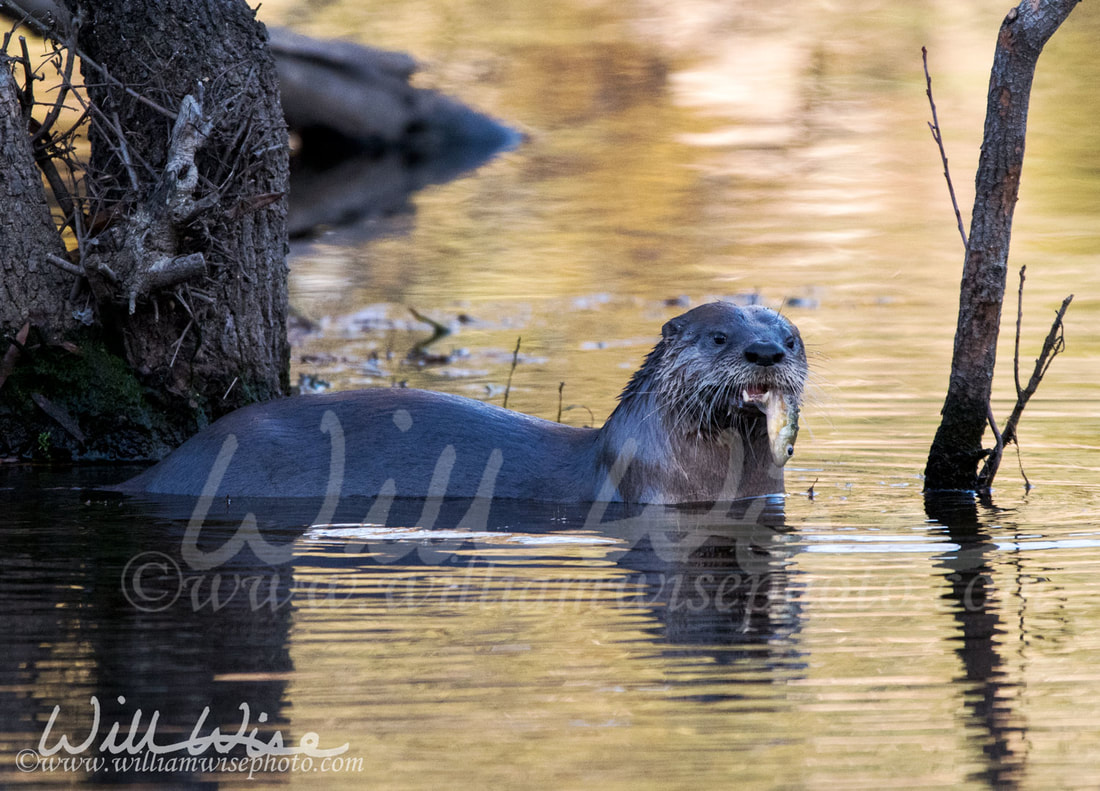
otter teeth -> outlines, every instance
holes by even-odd
[[[754,386],[743,388],[742,395],[742,401],[746,403],[760,404],[763,405],[766,401],[769,395],[768,389],[764,387]]]

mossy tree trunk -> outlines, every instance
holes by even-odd
[[[86,89],[71,94],[86,114],[90,156],[67,214],[65,200],[59,200],[70,249],[66,256],[57,230],[21,247],[0,229],[0,259],[8,303],[0,307],[0,329],[7,340],[7,370],[0,369],[0,453],[25,456],[46,448],[75,457],[158,457],[213,418],[249,402],[286,394],[288,387],[286,232],[287,141],[274,64],[266,45],[266,33],[244,1],[178,0],[168,4],[139,0],[70,0],[68,6],[80,24],[68,46],[77,48]],[[13,198],[21,210],[19,226],[41,217],[46,205],[40,184]],[[22,113],[22,164],[47,107]],[[21,141],[8,138],[12,106],[2,104],[4,171]],[[50,155],[51,132],[34,141],[39,164]],[[29,295],[44,293],[51,298],[44,303]]]

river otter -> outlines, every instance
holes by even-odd
[[[807,365],[800,333],[788,320],[768,308],[714,302],[696,308],[665,323],[660,340],[626,386],[605,425],[598,430],[565,426],[463,397],[410,389],[382,388],[287,398],[245,407],[218,420],[147,471],[116,488],[122,491],[194,495],[281,497],[352,495],[490,497],[559,502],[619,501],[642,503],[709,502],[783,492],[782,466],[792,452]]]

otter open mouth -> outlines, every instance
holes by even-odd
[[[778,466],[782,467],[794,453],[794,444],[796,440],[798,429],[799,405],[796,401],[790,400],[781,392],[756,385],[751,385],[742,390],[742,399],[745,404],[755,406],[764,412],[773,462]]]

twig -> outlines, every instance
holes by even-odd
[[[18,60],[23,63],[27,81],[21,96],[31,137],[33,155],[48,184],[63,217],[59,225],[62,230],[68,226],[72,226],[78,209],[71,192],[59,172],[54,160],[62,161],[72,173],[73,165],[69,158],[73,150],[71,139],[84,116],[74,124],[71,129],[55,138],[52,131],[69,95],[73,90],[72,76],[75,57],[74,49],[70,46],[65,53],[64,67],[61,62],[61,50],[55,46],[53,62],[61,82],[59,94],[41,124],[29,114],[35,105],[33,83],[36,78],[30,63],[25,38],[20,37],[23,55]]]
[[[938,121],[936,106],[933,99],[930,74],[928,69],[927,54],[927,48],[922,46],[922,59],[926,81],[926,92],[931,107],[932,121],[928,123],[932,136],[938,147],[943,165],[944,173],[962,241],[964,246],[964,250],[968,248],[968,241],[961,214],[949,172],[948,161]]]
[[[507,408],[508,401],[513,375],[518,363],[518,354],[521,342],[521,336],[518,336],[509,373],[504,394],[502,407]]]
[[[563,411],[569,411],[575,409],[583,409],[589,414],[589,423],[585,426],[590,427],[595,424],[595,416],[593,411],[587,406],[582,404],[580,405],[572,405]]]
[[[116,132],[118,145],[117,152],[121,160],[124,165],[129,178],[132,190],[137,194],[140,189],[140,185],[131,160],[128,147],[126,143],[125,136],[121,131],[122,126],[117,111],[113,113],[113,127]]]
[[[32,145],[36,145],[47,136],[64,108],[64,103],[72,86],[72,75],[75,57],[75,41],[66,46],[66,59],[63,72],[61,74],[61,83],[57,99],[31,140]]]
[[[67,273],[78,277],[82,277],[86,274],[83,269],[67,260],[55,255],[47,253],[44,259],[49,263]]]
[[[75,215],[78,210],[69,191],[54,164],[53,159],[46,149],[49,139],[47,138],[44,144],[36,145],[33,149],[35,160],[47,181],[56,201],[64,216],[61,226],[63,228],[73,223]]]
[[[71,23],[65,19],[59,18],[57,13],[45,8],[38,8],[33,12],[29,9],[25,9],[18,3],[13,0],[5,0],[0,4],[15,12],[10,14],[17,27],[27,27],[43,38],[56,38],[60,34],[67,33],[71,27]],[[47,4],[38,3],[34,5],[42,6]],[[19,16],[18,21],[13,18]]]
[[[195,315],[191,307],[185,297],[177,290],[174,294],[177,301],[184,309],[193,322],[195,319]]]
[[[177,114],[142,95],[115,78],[102,66],[95,61],[85,52],[79,48],[75,48],[83,64],[95,69],[111,84],[124,91],[136,100],[144,104],[165,117],[174,120]],[[34,19],[34,15],[30,13],[14,0],[4,0],[4,5],[9,7],[24,18],[24,22],[31,23]],[[34,24],[29,24],[30,27],[45,35],[51,34],[44,27]]]
[[[85,232],[84,221],[84,216],[82,211],[76,211],[73,216],[72,228],[77,245],[78,260],[82,265],[85,259],[87,243],[87,236]]]
[[[421,358],[427,354],[426,349],[440,339],[449,335],[451,331],[448,327],[437,321],[422,314],[410,305],[408,309],[415,319],[421,322],[429,325],[432,329],[432,335],[427,339],[417,342],[412,348],[409,353],[409,358]]]
[[[35,79],[34,72],[31,66],[28,47],[25,37],[21,36],[19,38],[22,56],[21,61],[24,69],[25,79],[25,87],[23,92],[24,106],[24,111],[29,114],[30,109],[34,106],[34,91],[33,86]]]
[[[988,422],[995,439],[995,446],[990,452],[978,476],[978,490],[988,490],[999,468],[1004,447],[1010,443],[1016,444],[1019,458],[1019,445],[1017,439],[1017,427],[1025,407],[1034,394],[1054,359],[1065,348],[1063,319],[1073,298],[1072,294],[1064,299],[1047,335],[1027,386],[1021,387],[1019,376],[1019,353],[1022,318],[1022,294],[1026,267],[1020,269],[1020,280],[1014,362],[1014,373],[1017,399],[1012,411],[1002,430],[998,431],[990,408]],[[1020,468],[1027,490],[1031,490],[1031,484],[1023,470],[1021,459]]]
[[[558,405],[556,421],[557,423],[561,423],[563,403],[562,404],[563,397],[564,381],[559,383],[558,394]]]
[[[192,316],[177,340],[175,346],[172,356],[168,365],[169,370],[173,367],[183,341],[190,330],[194,322],[194,318]]]
[[[1064,299],[1049,330],[1027,386],[1019,392],[1016,405],[1006,423],[1003,432],[1005,443],[1016,442],[1016,427],[1027,403],[1036,391],[1055,357],[1065,349],[1063,318],[1073,298],[1072,294]]]
[[[1014,348],[1013,369],[1016,394],[1018,399],[1022,392],[1022,388],[1020,380],[1020,348],[1022,321],[1022,301],[1026,270],[1026,265],[1021,267],[1019,274],[1019,282],[1017,296],[1017,310]]]
[[[1023,467],[1021,451],[1018,443],[1015,443],[1016,450],[1020,474],[1024,481],[1025,489],[1025,493],[1030,491],[1032,487]]]
[[[113,115],[113,119],[105,114],[98,106],[85,100],[79,92],[74,92],[73,96],[81,105],[84,111],[83,115],[88,117],[90,124],[98,124],[99,128],[108,130],[111,134],[103,133],[103,139],[111,148],[127,165],[132,166],[130,159],[130,153],[125,144],[125,135],[118,120],[117,111]],[[154,173],[154,168],[141,158],[140,164],[150,174]],[[118,139],[119,147],[112,145],[110,139],[112,135]],[[129,174],[132,186],[136,181],[136,176],[131,172]]]
[[[994,436],[994,448],[989,451],[984,464],[978,476],[978,490],[983,491],[988,491],[998,470],[1003,453],[1004,444],[1004,437],[996,424],[991,405],[987,405],[987,423]]]

